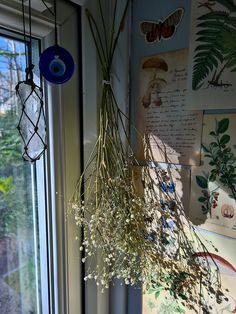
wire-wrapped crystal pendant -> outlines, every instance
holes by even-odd
[[[39,159],[42,155],[47,147],[46,142],[46,122],[44,110],[43,95],[42,88],[35,84],[33,80],[33,76],[32,71],[33,66],[31,64],[31,67],[26,69],[26,80],[18,82],[15,88],[18,99],[19,106],[21,110],[19,122],[17,128],[22,139],[23,143],[23,151],[22,156],[24,160],[33,162]]]

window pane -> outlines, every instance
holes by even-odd
[[[12,314],[25,313],[23,314],[41,313],[40,280],[40,271],[38,219],[36,183],[36,171],[35,165],[23,161],[21,155],[21,142],[16,127],[19,119],[19,115],[15,93],[15,86],[19,80],[25,79],[24,72],[26,62],[25,47],[23,42],[9,38],[0,35],[0,313]]]

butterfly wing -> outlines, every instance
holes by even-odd
[[[143,35],[145,35],[145,38],[148,43],[152,43],[159,40],[160,38],[161,32],[161,28],[159,23],[148,21],[144,21],[140,23],[140,30]]]
[[[173,36],[175,32],[177,27],[181,21],[184,13],[184,9],[183,8],[179,8],[172,13],[162,22],[163,21],[156,22],[148,21],[144,21],[140,23],[140,30],[143,35],[145,35],[145,38],[148,43],[152,43],[158,41],[162,38],[164,39],[168,39],[172,37]]]
[[[174,34],[178,25],[179,25],[182,19],[184,13],[184,9],[182,8],[178,8],[178,9],[169,15],[163,22],[161,26],[161,37],[165,39],[167,39],[171,38]]]

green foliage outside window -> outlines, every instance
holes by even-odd
[[[22,79],[23,73],[23,66],[25,61],[24,45],[13,40],[1,38],[0,43],[0,131],[0,238],[16,234],[18,228],[29,228],[32,224],[32,205],[31,189],[26,189],[30,178],[30,167],[22,161],[21,154],[21,143],[19,135],[16,128],[19,117],[14,87],[18,79]]]

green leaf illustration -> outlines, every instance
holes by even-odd
[[[185,313],[185,310],[179,306],[177,306],[176,311],[176,313]]]
[[[212,131],[208,134],[214,137],[216,137],[217,136],[215,132],[213,131]]]
[[[236,5],[235,5],[233,0],[216,0],[214,1],[222,5],[227,9],[232,12],[236,11]]]
[[[213,166],[217,163],[215,161],[211,161],[210,160],[209,165]]]
[[[207,44],[203,44],[198,46],[195,51],[197,52],[201,52],[203,54],[199,56],[199,54],[195,56],[194,61],[193,76],[192,87],[194,90],[198,89],[201,82],[204,79],[208,76],[208,74],[212,72],[215,66],[217,68],[222,59],[222,56],[216,48],[220,46],[219,43],[220,37],[219,33],[223,31],[219,30],[218,29],[217,35],[214,37],[210,36],[210,40],[206,38],[205,42],[207,42]]]
[[[236,32],[234,31],[230,32],[225,32],[223,36],[223,41],[222,43],[224,51],[224,58],[226,62],[228,68],[231,68],[231,72],[234,72],[236,63]],[[236,28],[236,21],[234,21],[235,26]]]
[[[216,179],[216,173],[212,172],[210,176],[209,177],[209,181],[214,182]]]
[[[155,308],[155,304],[150,300],[148,300],[148,305],[151,310],[153,310]]]
[[[208,182],[206,178],[202,176],[196,176],[196,181],[198,185],[199,186],[204,189],[207,189],[208,187]]]
[[[225,133],[229,126],[229,120],[230,119],[226,118],[218,122],[217,127],[217,133],[220,134]]]
[[[220,144],[223,145],[227,144],[230,140],[230,136],[226,134],[224,134],[220,139]]]
[[[218,146],[217,142],[212,142],[209,144],[209,148],[212,149],[216,147],[218,147]]]
[[[157,299],[160,295],[161,291],[156,291],[155,294],[155,299]]]
[[[225,21],[228,17],[228,13],[227,12],[219,11],[214,11],[216,12],[212,11],[214,12],[210,12],[203,15],[198,18],[198,20],[221,20]]]
[[[187,300],[188,299],[187,296],[181,293],[178,294],[180,298],[181,297],[183,300]]]
[[[208,198],[201,196],[203,197],[199,197],[198,200],[199,202],[204,203],[207,199]]]
[[[198,29],[196,42],[200,42],[200,43],[195,50],[192,85],[193,90],[199,90],[208,79],[208,85],[221,86],[222,82],[220,78],[225,68],[229,68],[231,72],[236,70],[236,55],[235,51],[236,41],[236,19],[234,13],[236,10],[236,6],[232,0],[217,0],[220,4],[224,6],[225,10],[212,11],[198,17],[198,22],[197,27]]]

